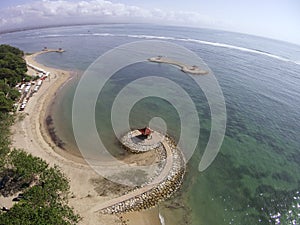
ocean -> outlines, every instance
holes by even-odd
[[[131,65],[117,72],[103,89],[97,101],[95,115],[97,128],[105,146],[115,155],[122,155],[110,121],[110,113],[114,100],[123,87],[138,78],[158,75],[173,81],[180,85],[189,95],[195,104],[201,125],[200,136],[195,152],[187,165],[187,172],[181,189],[171,199],[160,205],[161,214],[166,225],[183,224],[197,225],[250,224],[300,224],[300,138],[300,46],[280,41],[242,34],[215,30],[193,28],[129,24],[107,24],[100,25],[72,26],[31,30],[0,35],[0,43],[7,43],[18,47],[26,52],[40,51],[43,47],[54,48],[62,48],[67,51],[61,54],[53,53],[44,54],[38,57],[37,61],[48,66],[72,70],[76,72],[73,78],[61,88],[51,109],[57,135],[63,140],[65,149],[75,155],[79,155],[72,132],[72,103],[77,84],[84,72],[94,60],[106,52],[122,44],[144,40],[157,40],[171,42],[182,46],[196,53],[212,70],[221,88],[225,99],[227,115],[226,134],[220,151],[213,163],[204,172],[199,172],[198,165],[209,139],[211,124],[211,114],[205,93],[191,83],[187,76],[171,65],[144,62]],[[140,127],[146,124],[154,117],[160,117],[165,121],[168,133],[178,141],[181,132],[180,116],[171,103],[154,96],[141,100],[134,105],[130,113],[129,120],[130,127]],[[183,101],[178,95],[178,104]]]

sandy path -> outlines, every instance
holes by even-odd
[[[127,194],[103,203],[100,203],[93,208],[92,211],[96,212],[119,203],[133,198],[149,191],[155,187],[163,181],[168,175],[172,167],[173,163],[173,159],[172,152],[168,144],[164,141],[162,141],[162,143],[166,151],[166,163],[160,175],[154,179],[151,183],[145,186],[134,191],[130,192]]]

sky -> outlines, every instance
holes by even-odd
[[[79,24],[84,23],[116,23],[120,22],[131,23],[148,23],[218,29],[261,36],[286,41],[300,45],[300,0],[294,0],[201,0],[122,0],[15,0],[5,0],[0,2],[0,32],[23,28],[30,28],[53,25]]]

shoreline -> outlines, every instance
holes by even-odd
[[[50,112],[51,104],[55,101],[57,92],[69,81],[72,79],[72,75],[73,71],[71,71],[55,68],[48,67],[39,63],[34,59],[41,54],[51,53],[49,52],[56,52],[61,53],[64,51],[49,49],[46,51],[41,51],[25,57],[26,63],[41,68],[46,71],[50,71],[50,81],[53,74],[56,77],[51,79],[57,79],[53,84],[49,85],[49,90],[46,91],[46,93],[41,93],[47,95],[47,97],[43,103],[42,109],[39,113],[39,124],[40,128],[39,132],[40,132],[44,140],[53,150],[55,152],[68,160],[78,163],[85,164],[87,163],[81,158],[76,156],[69,152],[58,147],[53,141],[49,133],[46,123],[46,118]]]
[[[53,105],[57,99],[58,98],[57,93],[69,82],[73,79],[72,74],[74,72],[68,72],[70,73],[68,78],[64,79],[57,88],[57,90],[55,86],[56,91],[55,91],[53,96],[46,100],[44,108],[43,115],[41,113],[40,118],[40,131],[44,139],[48,144],[48,145],[52,147],[53,151],[65,158],[79,164],[87,165],[86,161],[81,157],[80,156],[75,154],[70,150],[67,148],[62,147],[64,146],[60,146],[55,142],[58,141],[62,141],[59,136],[55,130],[56,128],[53,123],[53,113],[52,109]],[[50,129],[54,129],[54,130],[53,134],[50,134]],[[49,123],[48,119],[51,119],[50,124],[47,123]]]
[[[51,166],[57,165],[69,180],[71,196],[69,200],[69,205],[74,208],[75,212],[80,214],[82,220],[77,224],[97,224],[110,225],[123,224],[121,217],[127,217],[126,225],[142,225],[141,220],[146,224],[161,225],[159,218],[158,209],[156,213],[146,211],[133,213],[133,215],[122,214],[116,215],[107,215],[91,212],[91,208],[101,202],[105,202],[115,197],[112,196],[101,196],[97,193],[95,185],[91,180],[99,180],[101,183],[104,179],[91,169],[82,158],[77,157],[61,149],[53,143],[46,127],[45,121],[49,105],[55,100],[56,94],[67,81],[72,78],[72,72],[70,71],[48,67],[36,62],[35,59],[38,55],[53,51],[42,51],[30,55],[26,55],[25,59],[28,64],[41,68],[50,73],[49,79],[47,78],[38,92],[32,96],[27,106],[22,114],[25,115],[25,118],[15,122],[11,129],[12,131],[12,147],[22,149],[28,153],[41,158],[47,162]]]

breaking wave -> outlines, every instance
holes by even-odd
[[[159,217],[161,224],[161,225],[165,225],[165,220],[163,216],[159,213]]]
[[[180,38],[164,36],[145,35],[141,34],[142,35],[136,34],[121,34],[101,33],[86,33],[82,34],[78,34],[56,35],[50,34],[52,35],[41,35],[37,37],[42,38],[64,37],[74,37],[79,36],[77,37],[88,36],[113,37],[124,37],[140,39],[164,40],[169,41],[177,41],[194,43],[208,45],[212,46],[217,47],[232,49],[240,51],[252,53],[266,56],[275,59],[286,62],[291,62],[300,65],[300,61],[294,61],[284,57],[276,55],[266,52],[259,50],[242,47],[223,43],[213,42],[196,39],[188,38]]]

